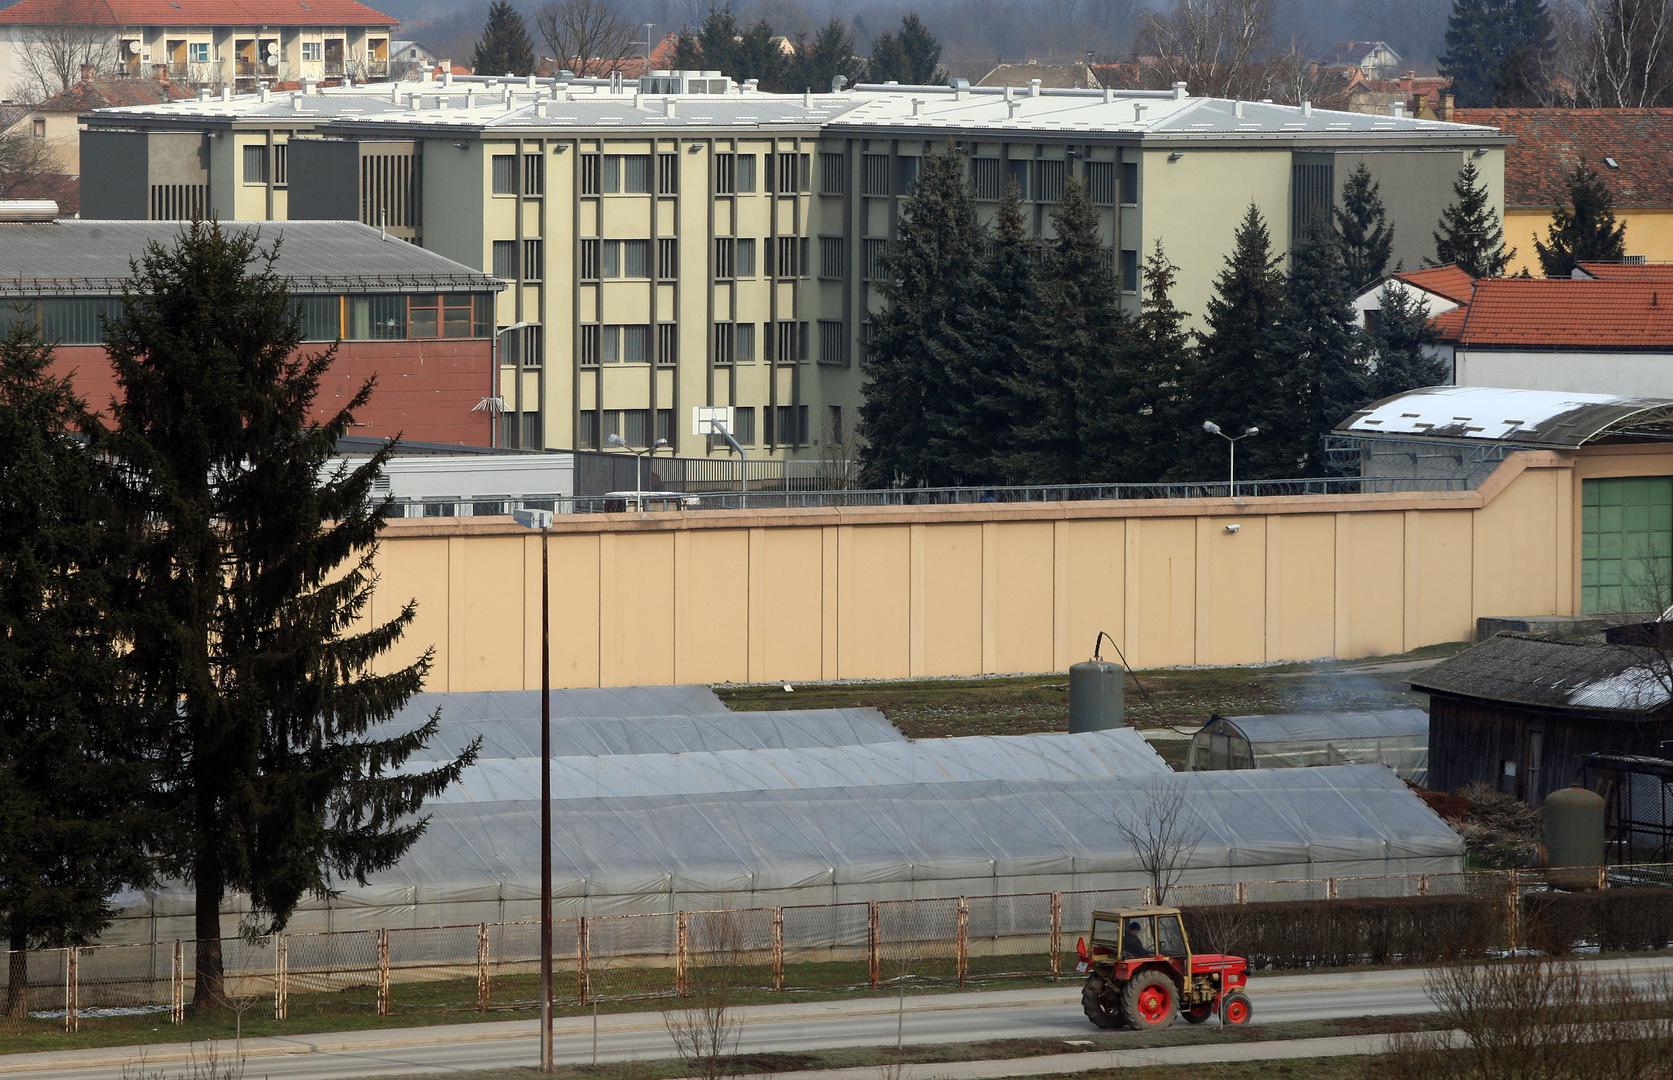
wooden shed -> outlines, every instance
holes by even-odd
[[[1419,674],[1410,685],[1430,697],[1429,787],[1452,792],[1478,780],[1537,805],[1553,790],[1582,782],[1583,759],[1596,752],[1664,756],[1664,744],[1673,741],[1673,657],[1659,649],[1615,644],[1597,639],[1563,640],[1504,632]]]

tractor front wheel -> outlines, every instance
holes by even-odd
[[[1141,973],[1128,982],[1122,995],[1122,1012],[1128,1023],[1136,1029],[1151,1029],[1165,1027],[1171,1024],[1177,1011],[1178,989],[1173,980],[1161,971],[1153,969]]]
[[[1248,1024],[1252,1018],[1252,1004],[1248,996],[1240,991],[1234,991],[1223,996],[1220,1006],[1223,1024],[1239,1026]]]
[[[1098,1027],[1107,1029],[1117,1027],[1120,1022],[1120,1016],[1110,1003],[1107,992],[1108,984],[1101,976],[1095,974],[1088,977],[1083,987],[1081,998],[1083,1010],[1088,1020]]]

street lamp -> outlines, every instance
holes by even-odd
[[[643,470],[645,457],[654,454],[658,449],[669,445],[668,440],[659,438],[649,447],[643,450],[634,449],[619,434],[611,433],[606,440],[608,445],[627,450],[636,457],[636,507],[638,512],[643,512],[643,499],[644,489]]]
[[[513,510],[512,518],[526,528],[538,529],[541,538],[541,833],[540,948],[541,1018],[541,1073],[551,1073],[554,1067],[552,1002],[553,992],[552,941],[553,937],[551,852],[552,848],[551,799],[549,588],[548,539],[554,513],[540,510]]]
[[[490,438],[490,448],[498,448],[498,418],[505,410],[504,400],[499,395],[500,364],[499,359],[501,338],[504,334],[536,325],[533,321],[522,321],[495,330],[492,338],[491,355],[491,366],[489,395],[483,399],[473,411],[481,410],[489,413],[491,425]]]
[[[1240,435],[1234,436],[1226,434],[1213,420],[1203,422],[1202,429],[1208,433],[1218,435],[1227,440],[1229,445],[1229,481],[1228,486],[1231,497],[1235,498],[1236,494],[1235,463],[1235,455],[1236,443],[1245,438],[1259,434],[1259,428],[1254,426],[1247,427]]]

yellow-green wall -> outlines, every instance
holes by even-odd
[[[1626,224],[1625,245],[1627,254],[1644,256],[1650,262],[1673,262],[1673,210],[1616,210],[1617,220]],[[1507,275],[1525,271],[1535,276],[1543,275],[1534,245],[1534,237],[1545,242],[1551,219],[1551,210],[1514,209],[1505,211],[1505,245],[1516,248],[1516,255],[1507,268]]]
[[[1635,448],[1595,455],[1516,454],[1477,491],[1256,499],[599,515],[560,518],[550,539],[554,682],[565,687],[645,683],[885,678],[1060,670],[1089,655],[1099,629],[1110,633],[1134,665],[1230,664],[1385,654],[1471,636],[1480,616],[1565,614],[1577,610],[1578,485],[1576,476],[1673,473],[1673,451]],[[528,689],[539,683],[539,539],[502,519],[438,522],[392,522],[382,547],[373,618],[388,618],[408,598],[418,599],[418,617],[405,642],[412,652],[434,644],[432,690]]]

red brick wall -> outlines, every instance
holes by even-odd
[[[334,363],[323,379],[314,414],[322,420],[343,406],[369,377],[378,377],[369,403],[358,412],[349,434],[388,437],[399,433],[411,441],[490,445],[489,414],[470,411],[490,390],[491,342],[487,339],[415,341],[354,341],[341,344]],[[54,372],[71,375],[75,390],[95,412],[106,413],[116,391],[113,374],[102,346],[65,346],[58,349]]]

